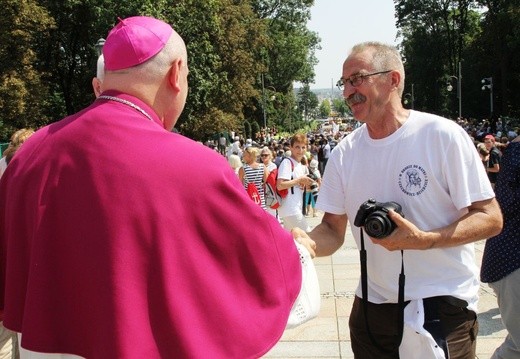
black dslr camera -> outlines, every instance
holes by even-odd
[[[392,209],[399,214],[404,217],[402,213],[402,208],[397,202],[388,202],[380,203],[373,199],[369,199],[361,205],[357,213],[353,224],[358,227],[364,226],[366,233],[371,237],[381,239],[388,236],[396,227],[395,223],[388,217],[389,210]]]

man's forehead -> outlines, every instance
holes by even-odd
[[[363,54],[357,53],[359,54],[353,54],[349,56],[343,65],[343,77],[349,77],[357,74],[361,72],[367,72],[371,70],[372,66],[371,61],[371,57]]]

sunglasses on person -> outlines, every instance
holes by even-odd
[[[269,154],[262,154],[259,156],[264,157],[269,157]]]

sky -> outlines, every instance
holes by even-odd
[[[310,89],[318,89],[331,88],[341,76],[342,65],[353,45],[366,41],[377,41],[397,45],[396,37],[397,33],[394,14],[394,0],[316,0],[311,10],[311,19],[306,26],[312,31],[317,32],[321,40],[321,50],[316,50],[316,56],[319,62],[315,67],[315,83],[310,85]]]

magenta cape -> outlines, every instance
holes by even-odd
[[[225,158],[206,147],[182,136],[165,130],[151,108],[135,98],[113,92],[109,94],[130,100],[153,116],[153,122],[127,105],[100,99],[87,109],[38,131],[21,149],[10,164],[0,184],[0,297],[5,326],[23,334],[22,346],[33,351],[67,353],[93,358],[250,358],[262,356],[280,339],[301,284],[301,269],[298,253],[290,234],[281,228],[276,219],[251,201]]]

